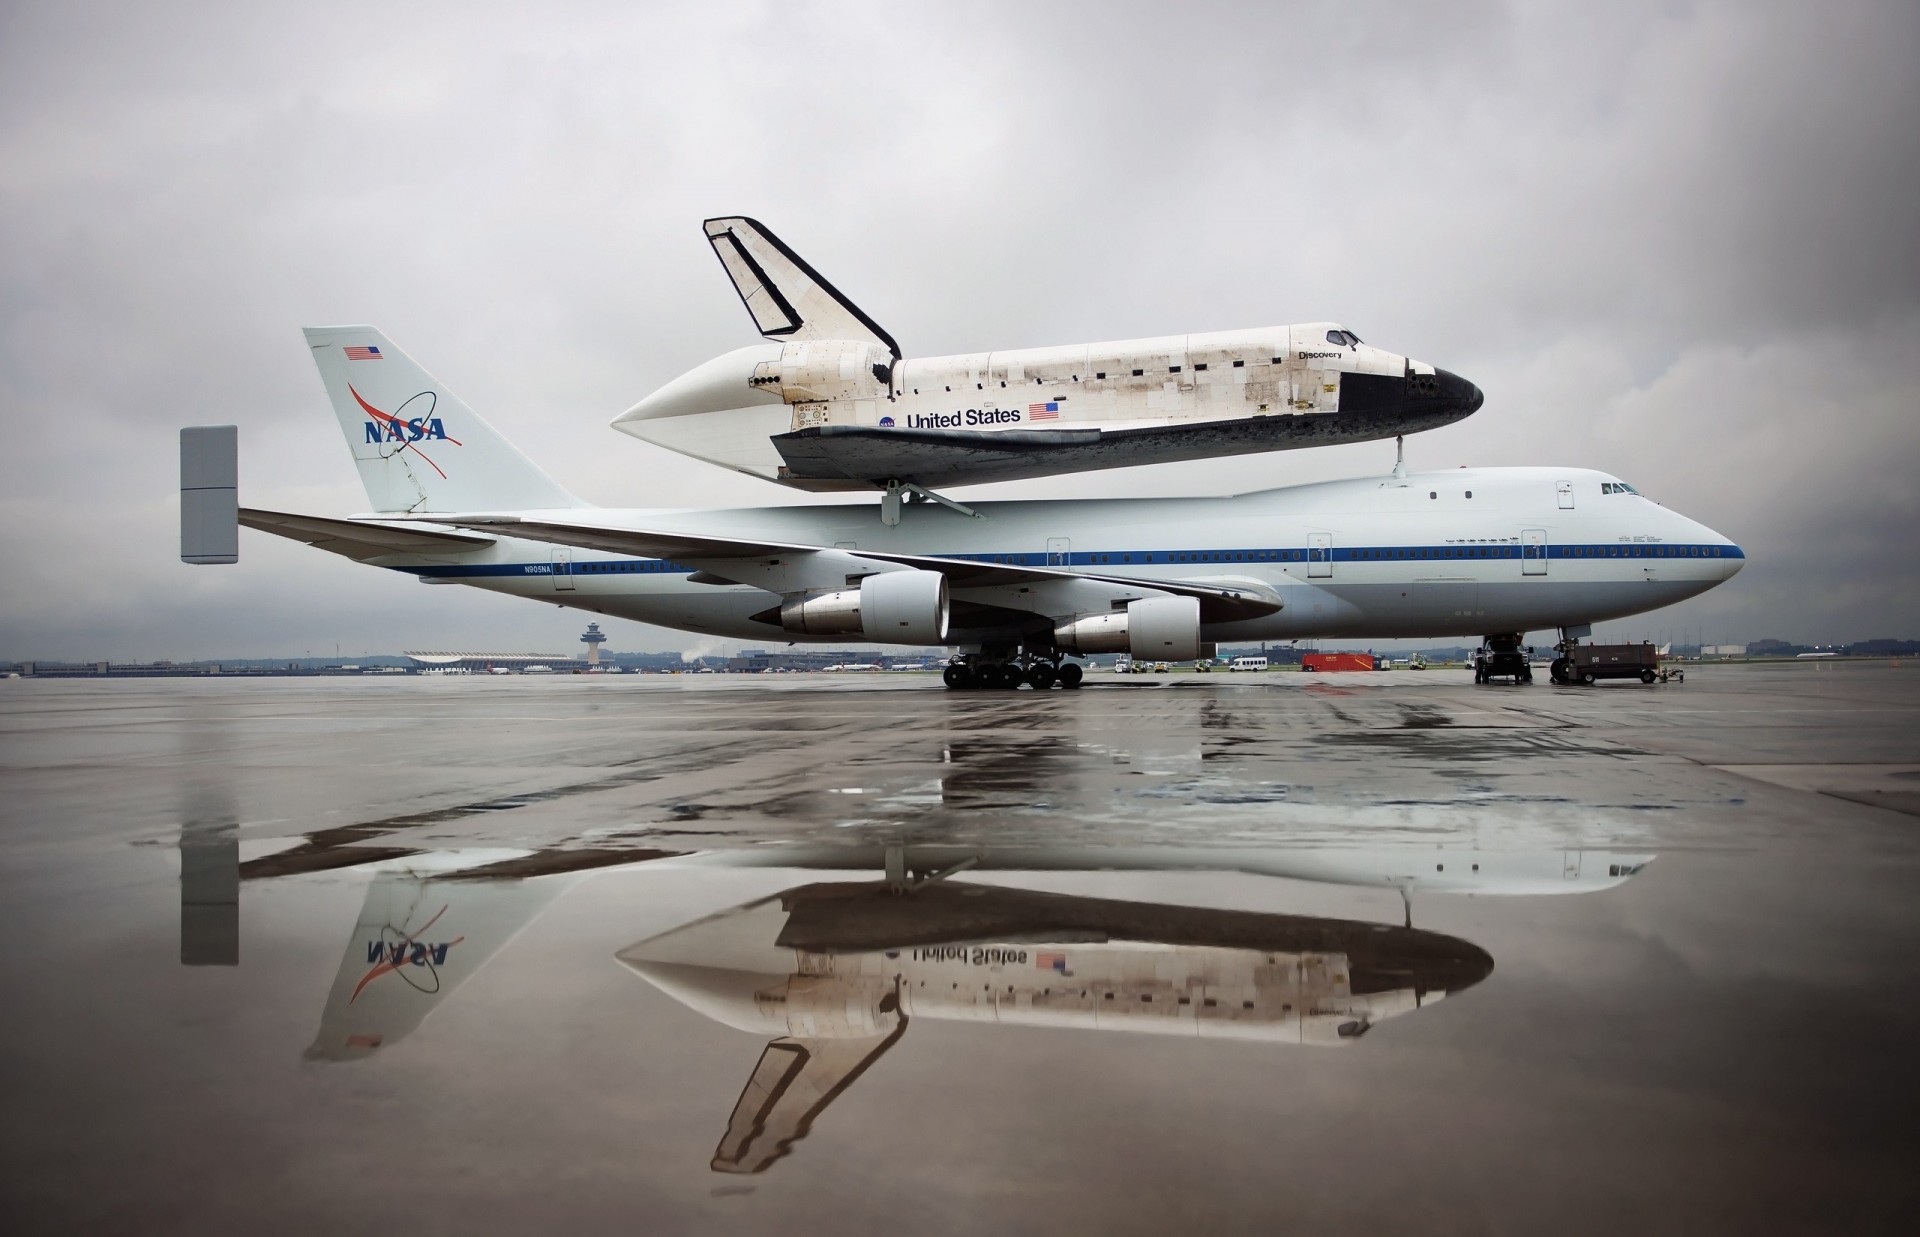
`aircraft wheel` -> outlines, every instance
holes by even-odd
[[[963,664],[953,664],[944,668],[942,678],[947,688],[958,690],[973,687],[973,676],[968,667]]]
[[[1579,677],[1579,682],[1585,686],[1591,686],[1595,684],[1596,680],[1596,676],[1591,672],[1584,672]]]
[[[1651,684],[1655,681],[1656,677],[1654,672],[1650,670],[1643,670],[1640,677],[1643,684]]]
[[[1553,660],[1549,668],[1550,679],[1554,682],[1563,684],[1568,682],[1571,665],[1570,660],[1564,657],[1560,657]]]
[[[999,686],[1005,689],[1016,690],[1027,681],[1026,674],[1019,665],[1010,663],[1000,668],[1001,677]]]
[[[971,669],[972,685],[976,687],[991,689],[999,686],[999,667],[990,664],[975,665]]]
[[[1056,674],[1054,667],[1048,662],[1036,662],[1027,669],[1025,678],[1028,684],[1038,691],[1047,691],[1054,685]]]
[[[1083,668],[1077,664],[1069,662],[1064,662],[1059,666],[1058,678],[1059,684],[1062,689],[1072,690],[1080,687],[1083,677]]]

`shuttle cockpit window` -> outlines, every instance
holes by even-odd
[[[1351,347],[1357,346],[1361,341],[1358,336],[1351,332],[1340,329],[1330,329],[1326,334],[1326,342],[1337,345]]]

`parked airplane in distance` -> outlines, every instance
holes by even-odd
[[[925,496],[930,488],[1387,438],[1446,425],[1470,414],[1483,403],[1479,388],[1454,374],[1369,345],[1334,322],[916,359],[904,358],[893,338],[756,220],[734,217],[706,220],[705,233],[762,335],[774,342],[725,353],[667,384],[617,418],[613,426],[640,439],[747,474],[812,491],[888,490]]]
[[[1081,672],[1067,656],[1117,651],[1160,662],[1194,659],[1216,641],[1473,636],[1516,642],[1522,633],[1558,627],[1565,643],[1587,633],[1589,623],[1652,610],[1698,594],[1733,576],[1745,562],[1739,546],[1605,474],[1578,468],[1499,468],[1354,479],[1212,498],[998,502],[969,511],[917,503],[910,518],[889,525],[874,504],[684,511],[594,508],[569,494],[371,326],[308,329],[307,339],[371,500],[372,513],[343,520],[244,508],[239,523],[435,583],[457,583],[712,636],[957,647],[964,655],[945,672],[949,686],[1076,686]],[[183,430],[183,560],[204,563],[237,560],[235,461],[231,426]]]

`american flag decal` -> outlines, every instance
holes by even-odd
[[[1050,952],[1038,952],[1036,956],[1036,969],[1050,970],[1065,974],[1068,959],[1064,953]]]
[[[1058,402],[1048,402],[1028,405],[1028,418],[1035,421],[1059,419],[1059,406]]]
[[[378,346],[346,346],[344,351],[348,360],[352,361],[371,360],[383,360]]]

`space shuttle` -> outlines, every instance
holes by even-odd
[[[925,358],[905,358],[893,337],[763,225],[748,217],[707,219],[704,233],[761,335],[768,341],[719,356],[670,382],[614,419],[614,428],[669,450],[798,489],[817,492],[881,490],[915,499],[939,499],[934,488],[1382,439],[1440,427],[1475,412],[1484,397],[1474,384],[1446,370],[1364,343],[1354,332],[1331,322]]]
[[[1411,925],[1117,900],[947,880],[962,871],[1107,871],[1234,870],[1355,886],[1519,896],[1583,893],[1614,887],[1643,870],[1654,856],[1591,852],[1489,852],[1454,850],[1181,851],[1164,849],[962,851],[951,847],[887,848],[884,881],[808,883],[701,919],[618,951],[619,961],[667,995],[716,1022],[766,1038],[709,1164],[714,1172],[755,1175],[788,1155],[826,1109],[901,1040],[913,1020],[1048,1027],[1311,1047],[1350,1046],[1377,1025],[1425,1008],[1484,980],[1494,968],[1490,955],[1473,943]],[[875,856],[809,847],[778,848],[769,866],[856,870]],[[764,856],[735,853],[697,858],[694,865],[760,866]]]

